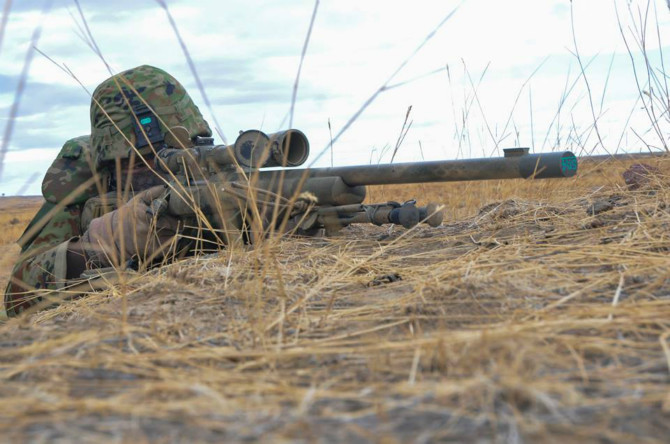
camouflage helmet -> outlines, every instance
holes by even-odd
[[[182,85],[172,76],[163,70],[147,65],[143,65],[117,74],[102,82],[94,91],[90,110],[91,128],[91,144],[97,166],[118,158],[127,158],[133,150],[132,145],[143,154],[151,152],[151,145],[158,150],[169,128],[180,126],[186,129],[190,137],[201,136],[211,137],[212,133],[208,124]]]

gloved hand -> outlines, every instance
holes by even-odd
[[[177,233],[179,220],[167,214],[153,215],[149,209],[153,200],[159,198],[165,191],[164,186],[156,186],[143,191],[119,208],[98,218],[92,220],[88,229],[81,238],[80,242],[84,250],[89,263],[96,267],[103,267],[121,264],[136,255],[141,262],[163,257]]]

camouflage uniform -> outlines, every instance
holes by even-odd
[[[184,88],[176,79],[164,71],[144,64],[109,78],[96,88],[91,105],[91,135],[68,140],[44,178],[42,189],[46,202],[18,241],[22,248],[21,256],[14,268],[4,298],[4,305],[7,315],[13,316],[38,303],[47,291],[62,289],[67,283],[67,253],[70,242],[77,240],[88,227],[81,223],[85,202],[92,197],[114,189],[114,175],[109,172],[116,158],[125,159],[137,153],[145,155],[163,146],[162,137],[158,146],[149,145],[137,150],[137,125],[139,121],[133,111],[147,105],[154,116],[158,117],[160,130],[163,136],[173,127],[180,126],[186,129],[190,137],[211,135],[210,128]]]
[[[18,242],[22,248],[20,259],[14,268],[5,293],[4,304],[7,315],[13,316],[42,300],[42,293],[46,290],[61,289],[65,283],[67,263],[66,257],[69,240],[81,234],[80,218],[84,202],[97,193],[93,179],[93,171],[90,167],[89,136],[81,136],[66,142],[43,180],[42,189],[46,201],[28,226]],[[81,184],[76,195],[72,192]]]

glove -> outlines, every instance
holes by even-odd
[[[143,191],[119,208],[98,218],[92,220],[88,229],[81,238],[81,243],[89,264],[97,268],[106,267],[115,264],[121,264],[135,256],[141,261],[149,261],[162,258],[176,236],[178,229],[178,219],[166,214],[154,215],[150,209],[152,201],[160,197],[165,191],[164,186],[156,186]]]

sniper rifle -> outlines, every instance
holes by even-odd
[[[393,224],[409,228],[421,223],[439,227],[443,218],[441,207],[434,203],[418,207],[415,201],[365,204],[366,185],[399,184],[525,178],[537,179],[573,177],[577,171],[577,158],[570,151],[530,154],[528,148],[504,149],[504,157],[323,168],[295,168],[304,164],[309,154],[309,141],[300,130],[291,129],[272,134],[266,134],[258,130],[242,131],[233,145],[214,145],[213,138],[197,137],[192,148],[184,149],[165,148],[158,153],[156,165],[174,179],[164,197],[153,202],[151,211],[155,213],[165,212],[181,218],[193,218],[193,222],[208,229],[223,234],[225,243],[232,242],[231,235],[253,241],[252,231],[264,236],[271,230],[288,231],[293,230],[310,234],[323,227],[330,233],[352,223]]]

